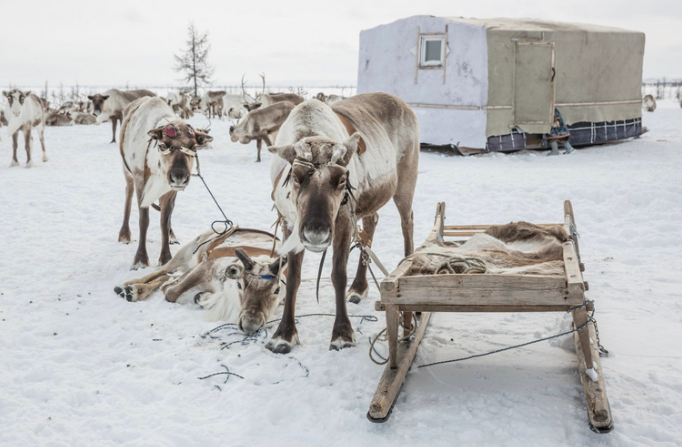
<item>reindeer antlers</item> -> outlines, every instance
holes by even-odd
[[[265,94],[265,74],[263,73],[259,75],[262,79],[263,87],[261,95]]]

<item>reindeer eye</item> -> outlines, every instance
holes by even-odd
[[[280,290],[280,286],[279,288],[278,286],[274,292],[275,295],[279,294]]]
[[[237,285],[238,289],[240,289],[241,291],[242,287],[241,283],[239,283],[238,281]]]

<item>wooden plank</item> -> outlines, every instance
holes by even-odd
[[[409,341],[399,343],[397,351],[397,368],[391,368],[389,363],[386,366],[370,405],[368,415],[373,422],[382,422],[386,420],[396,399],[411,365],[423,336],[430,318],[430,313],[424,311],[419,318],[419,326],[415,332],[414,337]]]
[[[397,288],[398,280],[406,274],[409,270],[412,264],[412,259],[408,259],[399,264],[398,266],[389,276],[385,277],[382,281],[380,285],[382,296],[382,301],[383,299],[384,293],[393,293]]]
[[[569,240],[563,244],[563,253],[565,273],[566,283],[569,295],[573,298],[581,300],[581,303],[584,302],[584,293],[585,289],[582,274],[580,269],[580,265],[573,241]]]
[[[447,225],[443,228],[446,230],[483,230],[483,231],[492,226],[499,225],[504,225],[502,224],[489,224],[485,225]],[[549,223],[547,224],[534,224],[541,227],[550,227],[563,225],[560,223]]]
[[[398,305],[400,311],[421,312],[458,312],[465,313],[506,312],[510,313],[527,312],[565,312],[576,306],[570,305],[485,305],[450,305],[446,304],[434,305],[429,305],[421,304],[417,305],[407,304]],[[375,311],[384,311],[386,305],[378,301],[375,304]]]
[[[611,411],[606,392],[603,371],[599,356],[597,340],[593,324],[589,324],[587,328],[589,336],[595,343],[588,345],[595,365],[599,380],[595,383],[586,373],[585,358],[583,347],[577,332],[574,335],[575,346],[582,385],[584,390],[590,425],[593,430],[600,433],[609,433],[613,428],[613,421]]]
[[[423,245],[433,242],[438,241],[442,241],[444,224],[445,218],[445,208],[446,206],[444,202],[439,202],[437,205],[434,226],[432,230]]]

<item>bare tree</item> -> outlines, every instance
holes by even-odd
[[[214,68],[208,63],[208,54],[210,49],[210,45],[208,41],[208,32],[200,34],[192,22],[188,27],[188,39],[186,43],[187,48],[180,56],[174,55],[177,64],[175,68],[176,71],[185,73],[184,82],[193,82],[194,96],[198,96],[198,87],[211,84],[211,78],[214,72]]]

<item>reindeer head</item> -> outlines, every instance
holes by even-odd
[[[296,205],[298,226],[298,235],[305,248],[314,252],[321,252],[327,249],[333,240],[335,226],[342,204],[348,200],[349,188],[349,174],[347,166],[358,147],[360,135],[355,133],[348,139],[341,143],[331,141],[321,137],[307,137],[292,145],[269,148],[270,152],[277,154],[291,164],[292,198]]]
[[[176,120],[165,125],[151,130],[147,134],[156,141],[161,155],[161,163],[166,174],[168,182],[173,190],[182,191],[189,183],[194,159],[197,149],[213,140],[205,130],[193,130],[192,126],[181,120]]]
[[[103,105],[105,101],[109,98],[109,95],[106,95],[97,94],[88,96],[88,100],[92,101],[93,107],[93,113],[94,115],[98,115],[102,113],[103,109]]]
[[[244,108],[246,108],[248,112],[255,110],[262,106],[262,97],[265,93],[265,75],[263,74],[258,75],[262,78],[262,92],[257,96],[255,100],[250,100],[251,96],[247,94],[244,88],[245,83],[244,76],[243,74],[241,87],[243,93],[242,97],[242,101]]]
[[[326,103],[326,99],[327,99],[326,95],[322,92],[320,92],[315,96],[315,100],[316,99],[324,103]]]
[[[223,271],[218,274],[236,281],[239,292],[240,302],[239,328],[249,334],[255,333],[265,324],[280,301],[280,294],[283,290],[280,283],[279,274],[279,268],[285,269],[286,263],[286,258],[278,258],[274,260],[267,256],[259,256],[253,259],[242,249],[240,248],[235,251],[239,262],[234,262]]]
[[[7,99],[9,108],[14,116],[20,116],[22,108],[25,101],[30,95],[32,91],[27,91],[25,92],[18,89],[13,89],[8,92],[3,90],[3,94]]]

